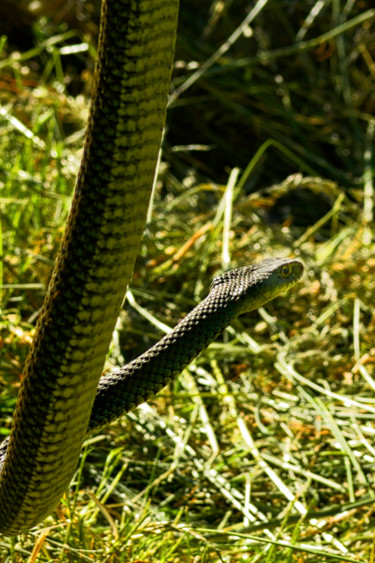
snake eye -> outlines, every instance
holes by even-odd
[[[289,277],[291,273],[291,266],[289,265],[284,265],[281,269],[281,276],[285,278]]]

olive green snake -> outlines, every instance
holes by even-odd
[[[0,533],[12,536],[31,528],[52,512],[68,485],[74,473],[82,444],[88,432],[107,423],[152,396],[170,381],[238,315],[257,308],[292,286],[302,275],[303,267],[300,261],[286,258],[271,258],[256,265],[233,270],[215,278],[207,297],[156,345],[126,366],[99,379],[126,288],[130,280],[144,227],[165,118],[176,31],[178,8],[178,0],[108,0],[103,3],[97,67],[83,156],[68,222],[25,366],[9,439],[0,447]]]

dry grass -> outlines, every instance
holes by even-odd
[[[133,296],[121,316],[107,363],[114,364],[131,359],[156,341],[162,333],[162,323],[171,326],[206,293],[210,279],[222,269],[251,263],[269,255],[298,255],[306,264],[306,275],[296,288],[258,312],[241,317],[222,337],[150,405],[144,405],[86,443],[72,486],[56,512],[36,529],[14,541],[0,539],[0,561],[242,562],[375,562],[373,518],[375,446],[374,304],[373,169],[374,14],[366,11],[366,4],[267,2],[254,22],[251,38],[242,37],[173,102],[151,220],[145,234],[131,290]],[[0,62],[0,166],[3,298],[0,340],[0,411],[3,435],[7,435],[23,364],[65,220],[81,149],[87,100],[73,95],[65,78],[64,48],[84,43],[81,32],[57,28],[37,20],[36,52],[24,51],[21,61],[12,57],[12,45],[4,45]],[[193,3],[183,6],[178,58],[174,87],[178,89],[191,74],[191,61],[206,61],[247,16],[240,3],[213,3],[208,14]],[[299,42],[315,39],[313,45],[302,50]],[[73,57],[69,63],[74,71],[81,65]],[[311,14],[311,25],[306,31],[302,24]]]

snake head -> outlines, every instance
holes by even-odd
[[[214,292],[220,300],[229,305],[235,305],[236,315],[251,311],[261,306],[270,301],[293,286],[302,276],[304,269],[302,262],[296,259],[282,258],[268,258],[257,264],[231,270],[215,278],[212,283],[210,289],[210,293]]]

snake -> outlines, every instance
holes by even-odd
[[[31,529],[51,513],[66,490],[74,474],[82,445],[87,435],[151,397],[175,377],[240,314],[258,308],[288,289],[302,277],[303,262],[292,258],[269,258],[259,263],[226,272],[214,279],[207,297],[168,334],[142,355],[118,370],[101,376],[112,334],[133,270],[145,224],[165,120],[174,50],[178,15],[178,0],[103,0],[96,69],[84,147],[68,220],[26,361],[9,436],[0,447],[0,533],[11,537]]]

